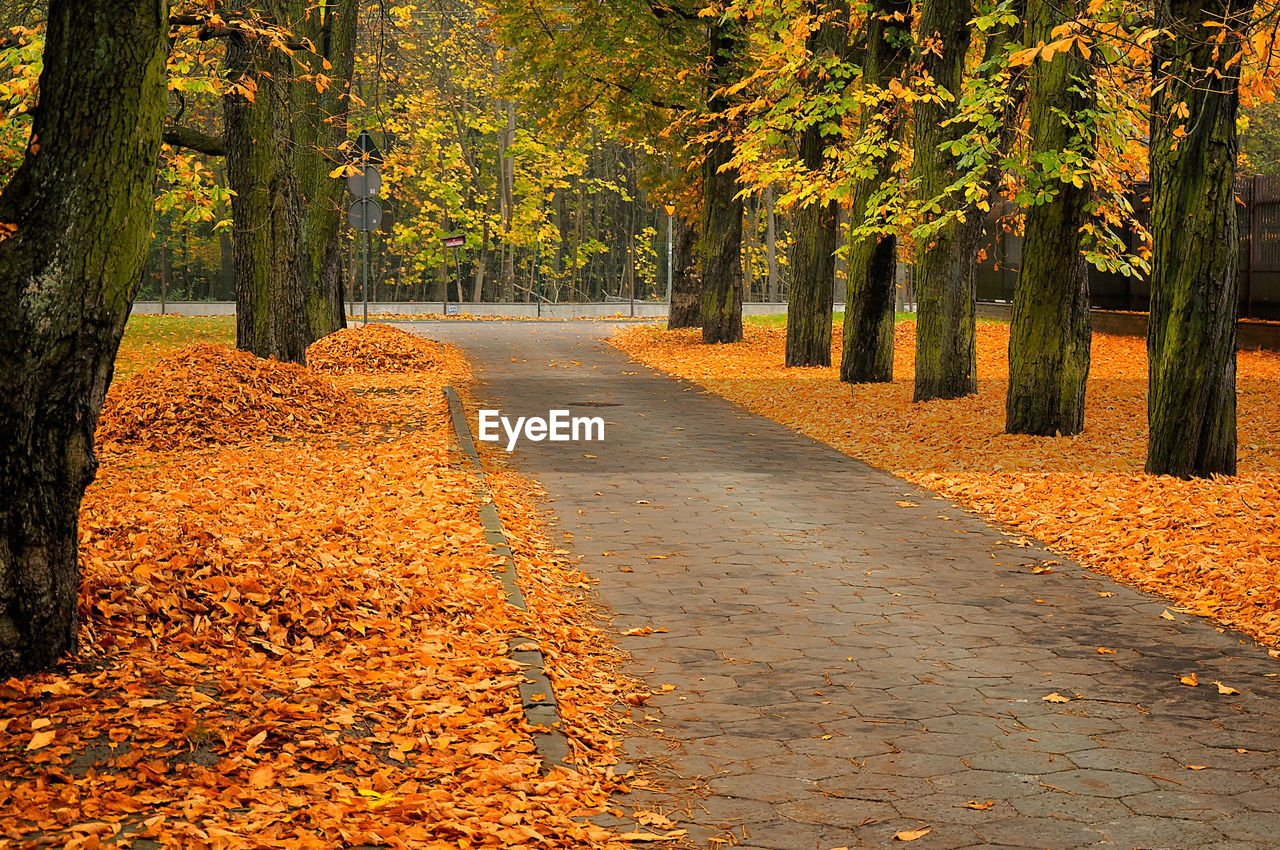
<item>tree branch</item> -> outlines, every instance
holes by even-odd
[[[165,143],[171,146],[184,148],[211,156],[225,156],[227,151],[224,137],[210,135],[189,127],[179,126],[170,126],[165,128],[162,139]]]

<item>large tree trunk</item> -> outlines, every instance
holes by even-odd
[[[791,283],[788,300],[785,366],[792,367],[830,366],[836,250],[839,230],[838,211],[835,202],[817,202],[794,210],[792,214],[792,241],[790,255]],[[807,145],[819,146],[823,143],[816,137],[802,139],[802,152]]]
[[[921,239],[917,249],[915,285],[918,306],[914,401],[960,397],[976,391],[976,339],[973,264],[980,228],[953,220],[943,225],[931,238]],[[923,52],[922,68],[937,84],[958,99],[961,90],[965,57],[969,47],[973,8],[969,0],[923,0],[920,4],[920,40],[936,40],[940,49]],[[941,198],[957,172],[957,156],[940,147],[957,140],[964,130],[956,122],[946,123],[954,116],[954,100],[940,103],[930,100],[916,103],[913,170],[921,199]]]
[[[674,222],[672,291],[669,310],[668,329],[699,327],[701,323],[701,290],[699,264],[694,250],[697,239],[696,228],[677,215]]]
[[[741,250],[744,210],[738,187],[738,169],[729,166],[735,149],[731,130],[724,115],[729,104],[722,90],[729,84],[738,44],[732,31],[733,23],[716,21],[709,26],[709,46],[712,71],[708,81],[710,114],[721,116],[718,138],[707,144],[702,172],[702,184],[705,200],[698,252],[700,258],[702,293],[702,337],[704,343],[728,343],[742,341],[742,273]]]
[[[835,259],[839,233],[839,219],[837,203],[820,199],[793,210],[792,242],[790,255],[791,286],[789,291],[785,363],[787,367],[830,366]],[[828,62],[833,58],[843,58],[849,45],[849,6],[840,0],[833,0],[826,9],[819,3],[810,4],[809,12],[823,16],[821,24],[808,35],[806,47],[814,62]],[[813,116],[802,130],[799,145],[800,160],[807,173],[812,174],[824,170],[827,121],[823,116]],[[828,77],[814,73],[808,77],[811,96],[818,96]]]
[[[891,382],[893,373],[897,246],[896,235],[888,233],[862,236],[851,239],[840,375],[840,380],[852,383]],[[864,85],[886,93],[890,82],[901,79],[910,60],[911,0],[877,0],[867,21],[867,49],[864,64]],[[865,105],[860,124],[863,137],[874,136],[891,152],[893,144],[900,144],[903,123],[900,107],[886,96],[875,108]],[[853,190],[851,230],[878,216],[871,206],[874,194],[893,177],[891,158],[887,154],[874,163],[873,172],[858,180]]]
[[[83,491],[95,474],[94,433],[121,336],[140,280],[150,235],[156,165],[166,105],[168,2],[123,4],[112,0],[51,0],[31,148],[0,199],[0,221],[17,229],[0,233],[0,375],[0,533],[0,677],[46,667],[77,648],[78,517]]]
[[[1021,263],[1015,289],[1008,356],[1009,374],[1006,407],[1006,432],[1046,436],[1077,434],[1082,431],[1091,339],[1087,266],[1081,251],[1081,229],[1086,220],[1091,187],[1085,180],[1078,186],[1054,173],[1031,175],[1029,189],[1043,185],[1054,196],[1027,209]],[[1058,153],[1070,150],[1085,156],[1093,155],[1094,131],[1066,124],[1063,114],[1079,123],[1092,105],[1092,97],[1083,92],[1090,78],[1090,67],[1078,50],[1059,51],[1050,62],[1038,61],[1029,70],[1030,161],[1056,161]],[[1077,16],[1078,1],[1029,0],[1027,30],[1029,44],[1050,43],[1054,29]]]
[[[1152,103],[1150,155],[1153,249],[1149,335],[1149,440],[1146,471],[1185,477],[1236,473],[1235,341],[1238,300],[1238,227],[1233,184],[1237,157],[1238,58],[1252,5],[1233,0],[1156,0],[1156,25],[1162,29],[1152,51],[1156,85]]]
[[[345,218],[346,182],[329,176],[341,158],[337,148],[346,138],[358,6],[356,0],[337,0],[315,10],[300,0],[280,4],[264,22],[288,29],[291,38],[311,41],[316,51],[298,50],[289,55],[265,38],[231,37],[226,60],[229,79],[240,84],[224,97],[228,183],[235,193],[232,203],[237,302],[237,346],[260,356],[301,363],[310,342],[346,325],[342,299],[346,259],[339,232]],[[259,4],[242,0],[237,9],[244,14],[262,14]],[[314,78],[321,73],[331,79],[322,93]]]
[[[310,75],[323,74],[332,80],[321,93],[314,80],[300,79],[292,83],[294,106],[300,113],[294,124],[296,147],[295,165],[305,194],[306,212],[302,230],[306,303],[310,342],[346,326],[346,316],[343,304],[345,275],[348,264],[347,250],[341,238],[347,204],[346,181],[328,176],[341,160],[338,148],[349,136],[350,84],[353,79],[359,0],[330,0],[317,8],[298,3],[291,13],[295,35],[309,38],[317,50],[295,52],[295,58],[308,64]]]
[[[281,81],[288,69],[261,40],[232,37],[227,46],[228,78],[239,83],[223,97],[228,180],[232,192],[233,254],[236,273],[237,347],[263,357],[302,364],[311,339],[306,310],[306,287],[298,252],[303,227],[304,203],[291,155],[293,150],[287,82]],[[260,71],[271,67],[269,75]]]

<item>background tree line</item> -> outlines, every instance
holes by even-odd
[[[1240,106],[1271,101],[1276,10],[1235,0],[867,0],[541,2],[399,4],[338,0],[204,0],[187,3],[54,0],[5,4],[0,47],[0,305],[7,318],[0,330],[0,486],[24,496],[0,506],[0,673],[46,666],[75,646],[76,526],[80,499],[94,472],[93,435],[119,342],[158,231],[162,270],[177,256],[190,265],[190,239],[177,251],[174,233],[228,234],[240,348],[300,363],[310,342],[343,325],[351,259],[343,225],[353,123],[375,125],[390,155],[388,181],[401,206],[386,238],[383,265],[398,287],[447,281],[438,235],[467,232],[471,297],[523,298],[542,279],[554,297],[590,295],[638,280],[659,205],[677,210],[671,325],[699,325],[707,344],[742,339],[742,302],[749,285],[773,292],[785,267],[791,303],[786,362],[800,366],[827,362],[837,281],[847,301],[841,374],[847,382],[890,380],[896,260],[913,263],[918,303],[915,400],[964,396],[976,387],[974,269],[995,200],[1009,209],[999,224],[1026,234],[1012,320],[1007,430],[1049,436],[1080,431],[1090,349],[1086,264],[1151,277],[1148,472],[1189,476],[1235,471],[1235,348],[1238,236],[1234,185],[1240,158]],[[1130,189],[1150,184],[1150,222],[1135,220]],[[1117,235],[1126,228],[1146,235],[1136,249]],[[1253,113],[1261,146],[1268,110]],[[765,273],[756,262],[763,223]]]

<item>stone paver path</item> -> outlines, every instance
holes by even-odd
[[[898,830],[932,827],[912,848],[1031,847],[1252,848],[1280,845],[1280,660],[1203,620],[1165,612],[1159,601],[1063,563],[1036,574],[1032,568],[1053,557],[912,486],[697,389],[638,366],[597,339],[610,333],[605,324],[434,323],[416,330],[463,345],[479,370],[478,397],[510,414],[543,416],[551,407],[602,415],[609,421],[605,443],[520,443],[513,461],[548,490],[571,548],[581,554],[637,671],[654,687],[674,685],[645,706],[666,739],[633,741],[634,756],[705,780],[705,792],[672,798],[697,845],[731,832],[739,845],[764,849],[887,846]],[[629,638],[620,633],[644,625],[667,631]],[[1194,671],[1202,684],[1192,689],[1178,679]],[[1240,695],[1220,695],[1214,680],[1237,689]]]

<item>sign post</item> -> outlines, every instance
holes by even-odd
[[[666,292],[666,298],[669,310],[670,308],[672,289],[673,267],[673,218],[675,210],[675,206],[668,203],[665,207],[668,217],[667,259]]]
[[[382,209],[377,199],[382,185],[382,178],[375,164],[380,164],[385,160],[374,144],[368,130],[363,130],[357,140],[356,148],[359,159],[352,164],[347,180],[349,191],[356,199],[348,210],[348,223],[361,235],[363,322],[368,325],[369,231],[377,229],[382,224]]]
[[[455,266],[457,277],[457,285],[460,293],[462,288],[459,250],[465,243],[465,235],[460,233],[447,235],[443,240],[443,244],[446,249],[452,248],[455,256]],[[446,281],[443,303],[442,304],[442,315],[449,315],[449,297],[447,283]]]

